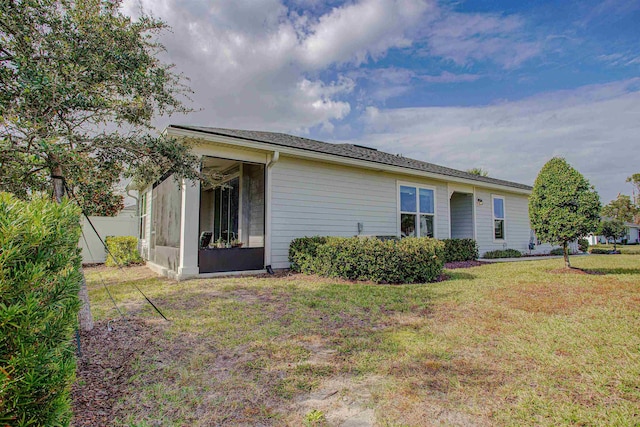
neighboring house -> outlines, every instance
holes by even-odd
[[[298,237],[320,235],[347,236],[431,236],[437,238],[471,238],[477,240],[481,254],[490,250],[512,248],[525,252],[544,253],[552,248],[547,245],[538,245],[530,229],[528,213],[528,196],[533,188],[526,185],[472,174],[351,144],[331,144],[278,133],[173,125],[165,130],[169,136],[186,139],[202,159],[203,172],[216,173],[219,181],[213,188],[202,188],[199,183],[183,182],[179,185],[171,176],[165,177],[141,193],[141,252],[150,267],[160,273],[180,279],[221,272],[262,270],[269,265],[274,269],[289,267],[288,250],[291,240]]]
[[[628,222],[624,224],[627,228],[626,236],[622,238],[617,240],[617,243],[634,244],[640,243],[640,224],[637,224]],[[590,245],[602,244],[606,244],[607,240],[605,236],[590,234],[587,238]]]
[[[627,234],[626,239],[627,243],[640,243],[640,224],[630,223],[626,223],[627,229]]]
[[[83,218],[82,227],[83,235],[80,239],[79,246],[82,250],[82,261],[84,264],[95,263],[104,263],[106,260],[106,252],[102,243],[101,238],[104,240],[107,236],[138,236],[139,232],[138,223],[137,206],[134,204],[125,207],[115,217],[95,216],[90,216],[89,219],[100,235],[99,238],[87,220],[87,218]]]

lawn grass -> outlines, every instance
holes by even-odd
[[[616,244],[616,250],[620,251],[622,254],[633,255],[640,255],[640,245],[630,245]],[[613,250],[614,246],[613,244],[599,244],[591,247],[593,248],[600,249]]]
[[[103,322],[118,316],[100,281],[105,281],[122,310],[145,323],[154,343],[132,357],[136,374],[130,380],[118,406],[116,425],[336,425],[353,416],[382,426],[447,425],[634,425],[640,424],[640,257],[629,255],[595,255],[571,258],[573,265],[599,274],[568,274],[556,272],[562,265],[562,259],[499,264],[449,271],[450,280],[433,284],[392,286],[352,283],[301,275],[193,280],[178,283],[154,277],[143,267],[129,268],[125,273],[105,268],[86,269],[94,317]],[[134,281],[161,309],[171,321],[164,323],[133,287]]]

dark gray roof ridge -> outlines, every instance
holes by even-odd
[[[185,125],[169,125],[169,128],[181,129],[222,136],[232,137],[251,141],[327,154],[399,167],[442,175],[471,180],[479,182],[504,186],[531,191],[532,187],[527,185],[490,177],[483,177],[466,172],[414,159],[348,143],[333,144],[282,133],[197,126]]]

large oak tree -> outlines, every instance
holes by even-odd
[[[179,177],[198,179],[198,160],[185,145],[159,135],[152,126],[154,116],[188,111],[181,102],[189,92],[182,76],[173,71],[172,65],[163,63],[158,57],[164,48],[157,42],[157,35],[167,28],[164,22],[143,13],[135,20],[121,13],[119,0],[2,0],[0,12],[0,187],[26,199],[37,192],[50,192],[58,201],[65,195],[64,181],[75,193],[89,211],[101,202],[107,212],[122,201],[112,194],[112,184],[125,175],[147,182],[162,173],[169,172]]]

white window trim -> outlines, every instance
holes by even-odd
[[[504,196],[491,194],[491,198],[492,226],[492,235],[494,243],[507,243],[507,235],[506,201]],[[504,218],[496,218],[495,216],[494,199],[501,199],[503,203],[503,212]],[[495,220],[503,220],[503,229],[504,239],[497,239],[495,236]]]
[[[417,212],[404,212],[418,215],[417,216],[417,222],[416,226],[419,226],[419,198],[418,196],[420,188],[425,189],[432,190],[434,198],[434,205],[433,222],[434,234],[433,238],[439,239],[437,223],[438,225],[437,204],[437,190],[435,186],[413,182],[403,181],[397,181],[396,191],[397,199],[396,203],[397,213],[397,221],[396,228],[398,237],[401,237],[401,215],[400,190],[400,186],[406,186],[415,187],[418,191],[416,196],[417,198]],[[418,235],[418,232],[415,233]],[[417,227],[416,231],[418,231]]]
[[[141,197],[144,201],[144,203],[140,203],[139,209],[143,209],[144,205],[144,213],[141,213],[139,220],[139,226],[140,228],[138,237],[141,242],[146,242],[149,237],[147,234],[147,224],[149,220],[149,195],[147,191],[142,193]]]

